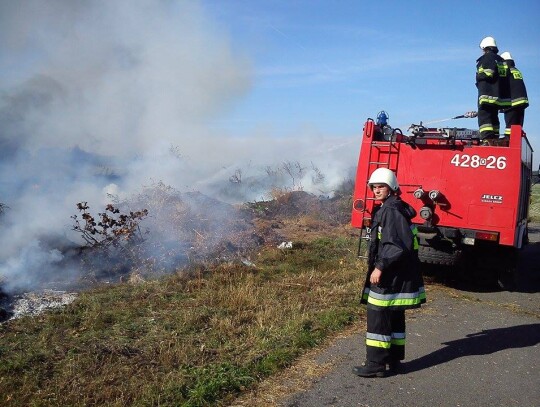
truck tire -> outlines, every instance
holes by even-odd
[[[441,265],[450,266],[457,265],[461,261],[462,255],[461,250],[446,251],[438,249],[428,246],[424,246],[420,245],[419,248],[419,258],[422,263]]]

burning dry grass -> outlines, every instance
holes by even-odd
[[[37,317],[14,320],[0,326],[0,396],[3,405],[117,405],[205,406],[230,404],[236,395],[286,366],[304,352],[357,319],[359,313],[358,296],[362,279],[361,265],[354,254],[357,239],[343,237],[297,242],[292,250],[278,250],[275,246],[262,248],[251,255],[251,268],[239,262],[224,262],[213,268],[194,267],[161,280],[132,285],[105,287],[81,294],[74,303],[63,309]]]
[[[188,193],[180,193],[162,183],[157,184],[144,188],[142,192],[127,201],[110,203],[101,214],[92,215],[91,210],[85,202],[76,205],[83,214],[72,216],[74,223],[73,230],[79,233],[86,244],[67,260],[70,264],[77,263],[83,280],[96,281],[113,281],[131,279],[126,274],[136,275],[140,278],[151,278],[165,274],[190,264],[212,261],[224,261],[239,257],[245,252],[264,244],[264,239],[256,233],[252,219],[253,213],[216,200],[196,192]]]
[[[161,183],[144,188],[141,193],[127,201],[108,205],[103,213],[93,217],[87,204],[79,204],[79,210],[83,210],[82,218],[86,223],[73,216],[75,223],[74,230],[80,233],[87,244],[80,252],[79,265],[83,279],[91,281],[110,281],[151,278],[165,274],[190,264],[216,263],[238,259],[262,245],[277,244],[284,240],[306,239],[315,232],[334,230],[343,231],[343,225],[349,222],[349,202],[341,197],[333,199],[320,198],[302,191],[282,191],[274,200],[249,203],[239,206],[229,205],[196,192],[180,193]]]

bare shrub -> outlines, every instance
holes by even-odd
[[[269,177],[274,179],[278,177],[280,175],[280,171],[279,169],[275,169],[270,166],[266,166],[265,169],[265,171]]]
[[[292,184],[293,188],[297,187],[301,187],[301,182],[298,186],[297,183],[305,175],[305,168],[297,161],[293,162],[289,161],[285,161],[282,165],[283,171],[290,176],[292,180]]]
[[[89,247],[95,247],[106,248],[110,246],[117,247],[123,247],[122,241],[133,244],[139,243],[144,241],[139,225],[139,222],[148,215],[148,210],[144,209],[143,210],[134,212],[130,211],[129,214],[121,214],[119,209],[112,204],[107,205],[104,212],[98,214],[100,220],[97,224],[95,219],[89,212],[89,207],[87,202],[81,202],[77,204],[77,209],[82,213],[81,218],[83,222],[79,221],[78,216],[74,215],[71,217],[74,221],[73,229],[81,234]]]
[[[71,216],[74,223],[72,229],[80,234],[86,244],[82,249],[83,256],[82,262],[87,272],[96,276],[102,273],[105,268],[111,274],[122,273],[129,269],[140,260],[139,249],[145,240],[139,224],[149,214],[147,209],[125,213],[121,213],[119,208],[112,204],[107,205],[104,212],[98,214],[97,218],[91,214],[87,202],[79,202],[77,208],[81,214]]]
[[[312,182],[315,186],[316,185],[323,183],[326,177],[325,176],[318,167],[317,168],[313,162],[311,162],[311,163],[313,174],[311,178],[312,178]]]

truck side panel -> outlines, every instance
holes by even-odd
[[[399,181],[403,199],[413,206],[418,214],[412,222],[422,225],[463,229],[472,229],[499,233],[498,244],[511,246],[519,244],[524,222],[526,223],[528,201],[524,202],[530,188],[530,162],[532,158],[532,150],[523,157],[522,138],[526,141],[520,126],[513,126],[509,147],[482,146],[471,143],[459,143],[449,144],[447,140],[430,140],[419,138],[413,143],[397,143],[396,149],[373,148],[372,140],[373,124],[367,122],[364,131],[357,172],[352,219],[353,226],[361,227],[364,219],[369,217],[374,204],[371,192],[366,186],[369,175],[377,166],[386,166],[396,172]],[[420,217],[421,208],[430,207],[434,215],[427,221]],[[424,193],[419,199],[415,193],[422,189]],[[364,211],[357,209],[362,207],[357,201],[364,201]]]

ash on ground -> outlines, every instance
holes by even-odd
[[[1,299],[0,306],[1,313],[0,314],[0,322],[25,316],[36,316],[46,311],[67,305],[74,301],[78,293],[46,289],[46,290],[30,292],[9,296],[5,296]]]

